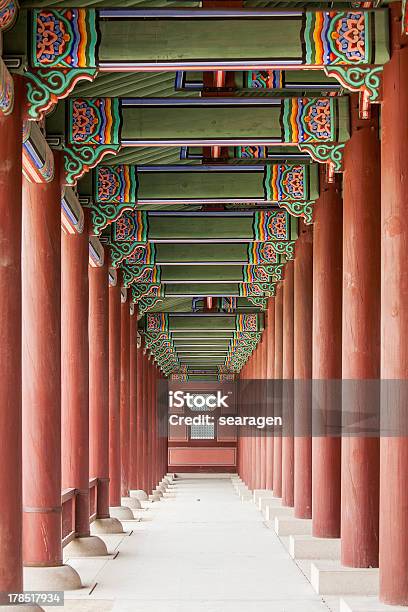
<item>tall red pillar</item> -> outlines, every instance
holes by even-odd
[[[139,372],[138,371],[138,357],[139,351],[137,347],[137,307],[132,303],[130,313],[130,332],[129,336],[130,346],[130,360],[129,364],[130,370],[130,387],[129,392],[130,404],[129,435],[129,491],[138,490],[138,467],[137,463],[138,453],[138,408],[137,401]]]
[[[294,513],[297,518],[312,518],[312,440],[311,436],[312,416],[312,320],[313,298],[313,230],[311,225],[307,226],[301,223],[300,234],[296,244],[296,257],[294,262],[294,396]]]
[[[121,282],[120,274],[118,274],[115,283],[110,285],[109,291],[109,424],[109,473],[110,481],[109,485],[110,515],[119,519],[134,518],[131,509],[121,506],[121,442],[120,419],[121,364]]]
[[[281,401],[283,364],[282,360],[283,352],[283,288],[281,283],[277,288],[275,300],[275,332],[274,355],[274,391],[273,395],[274,407],[274,417],[282,416],[282,406]],[[280,428],[275,427],[274,432],[274,454],[273,477],[273,492],[275,497],[282,497],[282,432]]]
[[[268,301],[266,320],[266,374],[267,396],[266,416],[273,416],[273,400],[271,391],[273,385],[272,381],[274,377],[274,353],[275,331],[275,298],[270,298]],[[266,475],[265,488],[269,490],[273,490],[273,463],[274,441],[274,434],[273,429],[266,430]]]
[[[133,459],[135,463],[135,480],[132,484],[132,488],[139,491],[143,490],[145,485],[144,480],[144,468],[145,456],[143,446],[143,424],[144,396],[143,392],[144,378],[144,363],[143,346],[141,342],[137,349],[137,386],[136,409],[136,451]]]
[[[143,349],[143,357],[142,378],[143,382],[142,389],[142,403],[143,407],[142,416],[142,444],[144,461],[143,462],[143,472],[142,470],[143,484],[142,488],[148,496],[150,492],[148,478],[148,466],[149,462],[148,451],[148,379],[149,366],[148,359],[146,352],[146,346]]]
[[[282,458],[282,504],[285,506],[293,507],[294,503],[294,453],[293,420],[294,416],[293,409],[293,378],[294,356],[294,261],[288,261],[285,267],[285,277],[283,285],[283,361],[282,369],[283,387],[282,399],[283,405]]]
[[[23,85],[21,77],[14,77],[14,110],[8,117],[0,111],[0,259],[1,263],[0,272],[0,394],[1,398],[0,423],[1,438],[0,453],[0,552],[0,592],[21,592],[23,587],[22,568],[22,450],[21,441],[22,433],[21,380],[21,230],[22,204],[22,127]]]
[[[262,460],[261,449],[261,437],[260,430],[254,427],[253,436],[254,434],[255,450],[255,476],[254,489],[262,489],[261,476],[261,464]],[[261,340],[254,351],[254,380],[258,381],[260,377],[261,346]],[[257,417],[260,413],[260,391],[257,381],[254,385],[254,416]]]
[[[130,305],[126,295],[122,295],[121,306],[121,332],[120,355],[120,448],[121,470],[121,498],[128,498],[129,494],[129,485],[128,481],[129,475],[129,436],[130,414],[130,316]]]
[[[61,381],[62,415],[61,423],[62,431],[62,489],[75,488],[77,492],[75,504],[75,525],[76,537],[68,546],[71,556],[90,556],[107,554],[106,546],[98,537],[90,536],[89,457],[89,338],[88,333],[89,293],[88,270],[89,248],[87,224],[82,233],[62,233],[61,262],[62,262],[61,295],[62,328],[61,333]]]
[[[109,270],[106,252],[104,263],[99,267],[89,266],[88,272],[89,280],[89,318],[88,322],[89,336],[89,472],[91,478],[98,478],[97,503],[97,517],[93,524],[94,533],[119,533],[123,531],[121,524],[117,519],[110,517],[109,508],[109,337]]]
[[[340,480],[341,438],[335,429],[341,409],[341,402],[336,379],[341,379],[342,285],[342,203],[337,182],[332,184],[326,184],[323,170],[321,176],[320,196],[315,205],[313,247],[313,359],[312,372],[314,381],[313,400],[314,422],[318,420],[317,429],[313,429],[312,450],[312,529],[314,537],[340,537]]]
[[[379,552],[380,564],[380,599],[387,604],[408,605],[408,489],[406,481],[406,467],[408,463],[407,407],[408,403],[407,381],[408,375],[408,224],[407,205],[408,183],[408,118],[406,110],[408,106],[408,37],[400,37],[400,6],[398,2],[391,13],[393,50],[391,61],[385,65],[383,75],[383,99],[381,119],[381,150],[382,154],[381,187],[381,360],[382,395],[381,416],[383,430],[395,432],[390,436],[382,435],[380,443],[380,518]]]
[[[266,392],[266,363],[267,359],[266,348],[267,343],[266,338],[266,332],[264,329],[259,347],[259,370],[258,375],[259,385],[259,404],[258,415],[265,417],[266,415],[266,403],[267,399]],[[265,428],[259,430],[260,436],[260,489],[266,489],[266,432]]]
[[[372,120],[358,120],[358,95],[351,97],[352,117],[352,136],[346,145],[344,155],[343,194],[343,334],[342,347],[343,389],[343,423],[347,426],[342,438],[341,527],[341,560],[344,565],[354,567],[378,567],[379,507],[379,437],[363,431],[361,436],[354,433],[359,418],[364,425],[379,407],[379,387],[377,383],[380,373],[380,243],[381,225],[380,216],[381,204],[378,196],[381,186],[380,144],[378,133],[378,108],[372,108]],[[347,427],[353,431],[353,435],[348,435]],[[348,412],[351,420],[346,422]]]
[[[79,588],[82,584],[78,575],[70,566],[64,566],[62,560],[61,445],[61,181],[60,171],[62,159],[55,153],[55,174],[53,180],[45,184],[35,184],[23,179],[22,254],[22,387],[23,417],[23,558],[26,568],[24,576],[26,590],[47,589],[51,578],[56,578],[61,589]]]

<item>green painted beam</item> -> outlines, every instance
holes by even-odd
[[[207,296],[238,296],[239,292],[239,287],[238,283],[228,283],[209,283],[203,284],[197,283],[169,284],[165,285],[165,292],[167,296],[176,295],[185,295],[198,296],[202,295]]]
[[[230,265],[216,266],[207,265],[199,266],[194,266],[184,265],[182,266],[164,266],[161,270],[161,282],[166,283],[170,281],[183,281],[187,280],[195,282],[206,281],[219,281],[239,283],[244,281],[244,274],[242,266],[228,266]]]
[[[139,183],[138,194],[138,200],[152,199],[215,198],[255,198],[264,199],[264,189],[263,184],[264,172],[263,170],[256,172],[184,172],[138,172],[138,179]]]
[[[248,243],[224,244],[220,243],[211,245],[201,244],[190,245],[186,244],[162,244],[156,244],[156,263],[160,265],[179,262],[185,264],[189,263],[218,262],[222,263],[227,262],[235,262],[242,264],[248,262]],[[162,272],[166,269],[163,265]],[[207,227],[207,220],[205,224]]]

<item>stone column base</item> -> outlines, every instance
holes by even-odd
[[[121,521],[124,520],[134,520],[134,516],[132,511],[129,507],[121,506],[114,506],[116,507],[111,507],[109,508],[109,512],[110,516],[117,519]]]
[[[354,568],[342,566],[339,561],[327,561],[320,561],[312,562],[311,567],[311,584],[317,594],[324,595],[378,595],[379,587],[379,568]]]
[[[408,612],[408,606],[398,606],[383,604],[375,597],[370,597],[355,597],[343,599],[340,599],[340,612]]]
[[[147,493],[143,490],[130,490],[129,493],[129,495],[131,498],[135,498],[140,500],[141,501],[145,501],[149,498],[148,497]]]
[[[139,499],[135,497],[131,496],[127,497],[122,497],[121,499],[121,505],[132,509],[140,509],[143,507],[142,506]]]
[[[25,590],[32,591],[47,591],[52,590],[59,591],[74,590],[82,588],[81,578],[74,568],[67,564],[63,564],[59,566],[37,567],[24,567],[23,581]]]
[[[117,518],[110,517],[108,518],[102,518],[96,519],[92,522],[90,527],[92,535],[103,534],[116,534],[123,533],[123,527],[121,523]]]
[[[319,538],[309,535],[289,535],[289,553],[293,559],[331,560],[340,560],[341,552],[341,542],[340,538]]]
[[[85,536],[83,537],[78,537],[71,541],[64,549],[64,553],[68,558],[89,557],[102,556],[109,555],[105,543],[98,536]]]

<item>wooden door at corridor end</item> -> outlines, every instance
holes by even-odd
[[[236,400],[233,383],[217,381],[201,382],[169,382],[169,389],[169,414],[168,439],[168,469],[172,472],[188,472],[193,473],[204,472],[235,472],[237,460],[237,436],[236,427],[219,424],[219,416],[235,415],[236,411]],[[186,394],[190,394],[189,404],[191,408],[187,406]],[[194,419],[194,423],[188,422],[188,417]],[[171,424],[177,420],[178,424]],[[218,407],[212,405],[219,403]],[[183,406],[179,405],[183,400]]]

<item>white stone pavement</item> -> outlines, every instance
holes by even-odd
[[[328,612],[333,610],[320,596],[316,595],[306,577],[292,559],[272,529],[265,528],[262,515],[252,502],[240,502],[228,478],[193,478],[178,480],[170,497],[166,496],[161,502],[150,504],[146,510],[138,511],[143,521],[124,523],[125,528],[133,531],[123,536],[103,536],[111,556],[107,559],[73,559],[68,561],[78,570],[86,586],[79,592],[67,592],[64,609],[68,612]],[[47,612],[57,612],[60,608],[46,608]]]

